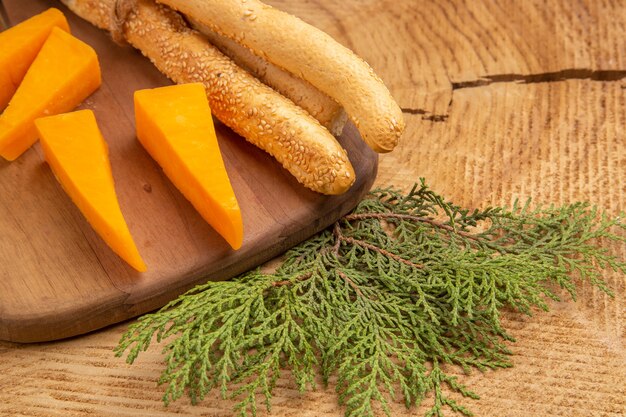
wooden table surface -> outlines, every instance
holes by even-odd
[[[588,199],[613,214],[626,209],[626,3],[622,0],[481,1],[433,0],[272,0],[272,4],[297,15],[324,30],[365,58],[385,81],[404,110],[408,127],[399,149],[381,158],[377,185],[407,187],[422,176],[439,193],[470,207],[510,203],[516,198],[532,197],[536,203],[562,203]],[[578,301],[552,302],[550,312],[528,317],[508,315],[504,324],[519,341],[512,345],[514,368],[462,377],[483,399],[466,402],[478,416],[621,416],[626,415],[625,276],[608,273],[604,276],[617,295],[612,299],[582,283]],[[22,345],[0,342],[0,416],[231,416],[231,403],[219,399],[217,392],[195,407],[185,399],[166,407],[161,404],[162,388],[155,386],[163,365],[159,346],[154,346],[131,367],[111,353],[128,323],[122,324],[81,337],[54,343]],[[332,387],[300,396],[294,383],[286,378],[280,380],[271,416],[343,416]],[[393,407],[393,416],[422,416],[424,408],[407,410],[399,403]],[[616,250],[626,257],[626,248],[616,246]]]

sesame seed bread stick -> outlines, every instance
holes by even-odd
[[[347,115],[341,106],[335,101],[303,79],[299,78],[267,61],[236,42],[212,31],[207,27],[194,21],[193,19],[189,19],[191,26],[207,37],[209,41],[238,65],[251,73],[257,78],[283,95],[308,112],[315,118],[335,136],[340,135],[347,120]]]
[[[165,6],[158,5],[152,0],[137,0],[124,25],[124,34],[127,41],[142,52],[166,75],[177,83],[200,82],[204,84],[213,114],[225,124],[254,144],[272,155],[301,183],[312,190],[326,194],[341,194],[351,186],[355,179],[355,174],[345,151],[327,129],[305,111],[249,74],[224,55],[201,35],[188,27],[180,15]],[[117,0],[62,0],[66,5],[80,16],[102,28],[111,30],[113,26],[113,9]]]
[[[236,41],[276,65],[309,82],[342,105],[368,145],[377,152],[390,152],[396,145],[405,127],[401,110],[383,83],[367,63],[322,31],[289,14],[276,9],[257,0],[159,0],[220,34]]]

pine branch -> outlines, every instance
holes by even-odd
[[[337,377],[335,389],[348,417],[375,416],[375,403],[389,416],[389,402],[402,399],[408,408],[419,404],[431,394],[435,401],[427,416],[443,416],[446,409],[466,416],[472,413],[449,396],[452,391],[474,399],[478,397],[445,370],[447,365],[460,366],[465,372],[510,367],[508,343],[513,340],[501,326],[499,315],[505,308],[525,314],[548,309],[547,299],[558,299],[555,289],[561,287],[576,297],[576,280],[586,280],[610,294],[601,273],[607,269],[626,273],[626,264],[601,246],[604,241],[626,241],[626,225],[583,203],[534,209],[516,202],[511,209],[497,208],[470,211],[450,203],[432,191],[422,181],[405,194],[392,189],[376,190],[355,209],[333,226],[287,252],[281,266],[270,275],[254,270],[227,282],[208,282],[181,296],[156,313],[142,317],[125,332],[115,353],[131,362],[155,340],[164,342],[165,368],[159,383],[167,385],[163,399],[167,404],[187,393],[195,404],[213,389],[221,390],[222,397],[236,399],[238,416],[255,415],[260,397],[268,410],[280,371],[288,369],[302,392],[315,387],[316,374],[327,384],[332,375]]]

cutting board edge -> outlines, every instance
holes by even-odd
[[[180,280],[177,286],[169,287],[168,291],[156,291],[131,304],[127,301],[133,297],[132,292],[128,293],[118,289],[120,302],[107,306],[105,310],[95,309],[87,303],[63,310],[59,313],[51,316],[49,310],[27,317],[22,314],[13,315],[5,310],[0,315],[0,340],[18,343],[34,343],[54,341],[83,335],[118,323],[158,309],[174,298],[194,287],[207,281],[205,273],[201,270]],[[372,152],[373,156],[367,160],[371,164],[361,168],[365,174],[358,180],[350,191],[351,197],[340,202],[340,208],[336,213],[328,212],[323,214],[315,222],[305,226],[297,233],[286,234],[284,238],[247,261],[229,264],[222,269],[212,271],[213,280],[226,280],[247,271],[256,266],[272,259],[324,229],[352,210],[370,190],[375,180],[378,168],[378,156]],[[72,317],[81,317],[81,324],[73,323]],[[85,318],[90,325],[85,326]]]

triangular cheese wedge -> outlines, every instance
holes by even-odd
[[[58,27],[66,32],[70,31],[67,20],[60,10],[51,8],[24,21],[15,26],[0,33],[0,110],[6,106],[20,84],[30,66],[53,28]]]
[[[39,117],[67,112],[72,110],[98,88],[101,82],[100,69],[95,51],[88,45],[55,26],[51,32],[4,112],[0,117],[0,156],[10,160],[16,159],[36,141],[37,137],[34,120]]]
[[[243,227],[240,209],[226,171],[219,147],[205,90],[201,83],[177,85],[135,92],[135,111],[137,134],[139,140],[152,157],[156,160],[173,183],[192,204],[205,220],[235,249],[240,248],[243,240]]]
[[[100,132],[93,111],[84,110],[71,113],[37,119],[35,123],[41,139],[41,144],[47,161],[61,185],[95,230],[111,248],[115,252],[135,269],[142,272],[146,270],[146,266],[140,255],[132,238],[119,206],[108,156],[108,148]]]

